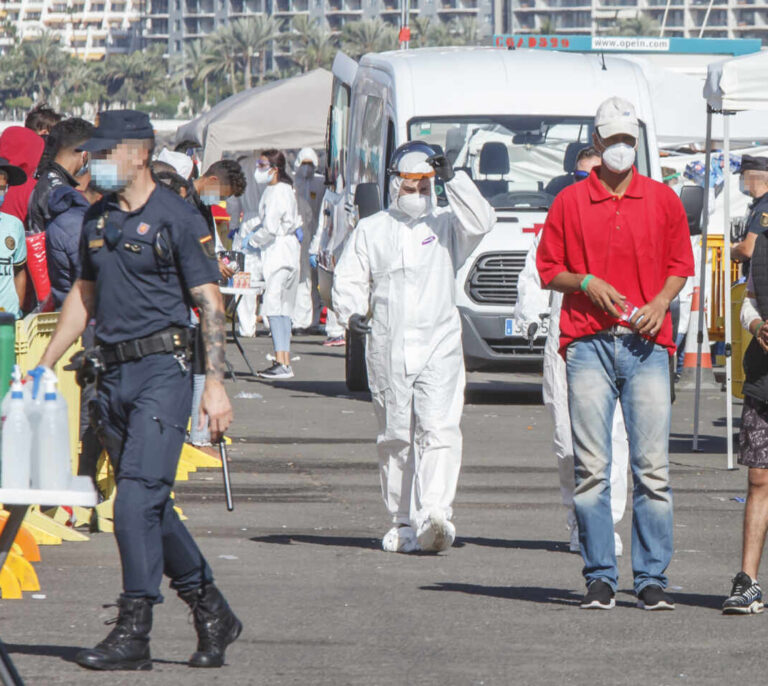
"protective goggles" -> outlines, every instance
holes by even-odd
[[[432,178],[436,175],[434,170],[431,170],[427,172],[407,172],[393,171],[392,174],[397,176],[403,179],[414,180],[421,181],[419,180]]]

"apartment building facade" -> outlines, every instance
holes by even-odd
[[[289,30],[292,22],[298,16],[306,16],[313,21],[326,24],[331,31],[340,31],[347,22],[379,17],[398,27],[400,22],[400,0],[144,0],[141,7],[144,44],[162,46],[165,53],[172,55],[181,53],[186,42],[202,38],[227,22],[263,13],[282,21],[285,30]],[[411,16],[427,16],[439,21],[449,23],[462,17],[474,17],[489,37],[493,30],[493,0],[411,0]],[[275,46],[274,58],[278,67],[290,57],[290,46]]]
[[[697,38],[747,38],[760,39],[768,45],[768,0],[712,0],[662,0],[506,0],[504,31],[511,33],[557,33],[599,35],[608,32],[621,20],[645,17],[658,23],[656,36],[663,26],[663,36],[670,37]]]
[[[91,60],[102,59],[107,53],[126,53],[138,48],[140,9],[140,0],[0,0],[0,52],[19,40],[31,40],[45,31],[57,33],[61,38],[64,49],[76,56]]]

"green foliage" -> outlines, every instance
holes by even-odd
[[[36,102],[45,101],[55,108],[68,114],[92,117],[96,111],[111,107],[134,107],[163,118],[175,117],[179,111],[192,116],[224,98],[243,89],[319,68],[329,69],[339,48],[356,59],[369,52],[398,49],[398,31],[393,25],[378,19],[349,22],[338,32],[329,31],[325,24],[300,14],[285,24],[265,15],[254,15],[225,24],[201,40],[185,42],[183,54],[167,58],[159,46],[128,54],[113,54],[101,61],[84,60],[84,55],[63,50],[59,34],[44,32],[32,39],[18,40],[11,25],[0,23],[0,36],[12,37],[12,43],[0,58],[0,117],[19,118]],[[484,42],[474,18],[462,18],[449,23],[426,20],[413,14],[411,47],[474,45]],[[278,50],[282,59],[270,64],[268,54]]]

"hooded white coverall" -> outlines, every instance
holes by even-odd
[[[329,308],[327,308],[326,317],[326,335],[330,338],[338,338],[345,335],[345,328],[339,324],[335,313]],[[318,254],[325,238],[325,223],[318,211],[318,222],[317,229],[309,247],[309,254]]]
[[[559,292],[542,290],[536,263],[536,254],[541,236],[540,232],[535,238],[526,258],[525,266],[518,279],[518,300],[515,312],[516,321],[522,323],[524,332],[530,322],[539,322],[539,315],[550,307],[549,327],[544,352],[543,377],[542,389],[544,402],[551,414],[554,425],[553,441],[558,464],[562,502],[567,509],[567,525],[572,532],[576,526],[573,498],[575,483],[574,455],[568,406],[568,397],[565,362],[559,352],[560,329],[559,324],[563,295]],[[611,490],[611,506],[614,526],[620,521],[625,511],[627,495],[628,445],[621,407],[617,404],[613,422],[612,460],[610,484]]]
[[[292,316],[295,303],[299,272],[300,246],[295,233],[301,224],[295,195],[292,187],[284,181],[265,187],[259,203],[259,214],[260,226],[248,237],[248,245],[261,250],[263,275],[265,284],[261,311],[264,317],[275,316]]]
[[[247,234],[247,227],[253,224],[253,220],[259,216],[259,205],[262,194],[266,186],[257,182],[254,177],[257,160],[257,156],[250,156],[240,162],[244,174],[248,180],[245,191],[242,196],[228,199],[228,207],[231,217],[230,228],[236,232],[232,243],[232,250],[241,250],[245,255],[244,270],[251,274],[252,283],[262,281],[261,253],[256,249],[248,247]],[[257,295],[246,295],[241,298],[237,311],[238,325],[239,334],[243,336],[254,336],[256,331],[256,319]]]
[[[294,183],[299,213],[301,217],[303,237],[301,245],[299,282],[293,319],[293,328],[304,329],[317,325],[320,317],[321,304],[314,274],[309,261],[310,249],[317,229],[324,192],[324,178],[317,174],[307,177],[303,175],[303,169],[311,169],[302,164],[296,171]]]
[[[333,300],[340,323],[346,325],[351,315],[372,312],[371,332],[367,337],[367,368],[373,402],[380,429],[377,441],[383,499],[394,524],[412,525],[415,530],[435,511],[450,519],[461,464],[462,436],[459,424],[463,408],[465,380],[460,319],[455,304],[455,274],[488,231],[494,227],[496,220],[493,209],[463,171],[445,184],[448,208],[433,207],[427,215],[414,220],[393,207],[360,221],[348,241],[335,270]],[[393,179],[390,197],[398,197],[399,179]]]

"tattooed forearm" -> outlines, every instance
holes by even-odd
[[[200,309],[201,331],[206,357],[206,376],[220,381],[223,380],[225,365],[225,316],[222,298],[217,286],[213,284],[205,284],[189,290],[194,302]]]

